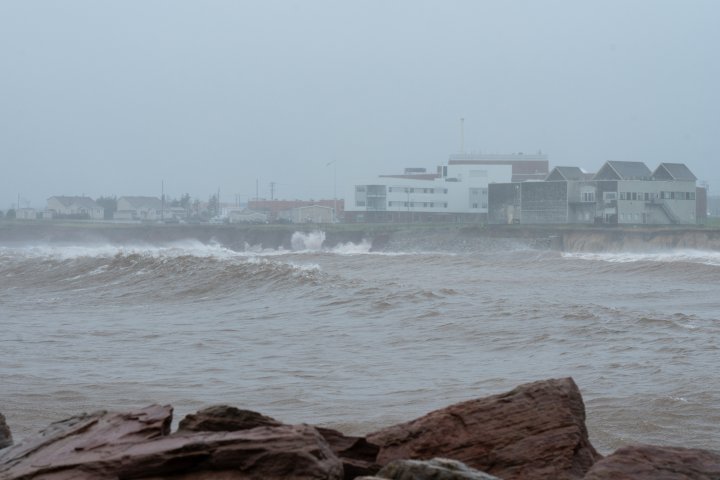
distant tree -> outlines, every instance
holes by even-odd
[[[16,217],[16,210],[14,209],[9,209],[6,213],[6,218],[9,219],[15,219]]]
[[[208,205],[208,214],[212,217],[218,216],[220,213],[219,203],[219,199],[217,195],[212,195],[209,200]]]
[[[189,193],[186,193],[181,196],[180,201],[180,206],[185,209],[187,210],[190,208],[191,202],[191,198]]]
[[[108,220],[113,218],[114,214],[117,210],[117,196],[110,196],[106,197],[102,196],[96,200],[96,203],[104,208],[104,219]]]
[[[0,219],[2,219],[5,215],[3,211],[1,209],[0,211]]]

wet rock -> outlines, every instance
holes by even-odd
[[[437,458],[428,461],[410,460],[396,460],[385,466],[377,473],[376,477],[384,479],[399,480],[499,480],[498,478],[468,467],[461,462],[449,459]]]
[[[318,431],[329,444],[334,453],[340,458],[343,463],[344,471],[344,479],[350,480],[362,475],[371,475],[377,472],[381,468],[376,462],[377,455],[379,451],[379,447],[369,442],[363,437],[346,436],[340,432],[329,428],[315,427]]]
[[[11,432],[9,428],[6,423],[5,417],[0,413],[0,449],[2,449],[11,446],[13,442]]]
[[[237,431],[255,428],[261,426],[279,426],[284,424],[274,419],[263,415],[257,412],[224,405],[220,405],[207,408],[186,416],[179,424],[179,432],[202,432]],[[353,479],[360,475],[368,475],[377,472],[380,467],[375,461],[379,448],[367,442],[364,437],[358,437],[346,436],[338,431],[327,428],[315,427],[328,443],[333,452],[342,460],[346,479]]]
[[[383,429],[367,436],[368,441],[379,446],[378,463],[384,465],[394,460],[405,459],[427,460],[436,457],[452,458],[481,471],[509,480],[516,479],[580,479],[600,457],[589,441],[585,421],[585,410],[580,392],[571,377],[543,381],[522,385],[507,393],[460,403],[435,411],[412,421]]]
[[[272,418],[250,410],[243,410],[235,407],[224,405],[218,405],[209,407],[192,414],[187,415],[184,419],[179,422],[178,431],[213,432],[218,432],[222,431],[227,432],[244,430],[264,426],[280,426],[282,423]]]
[[[338,480],[342,478],[342,464],[319,433],[313,428],[307,425],[263,427],[232,432],[184,432],[168,435],[172,408],[154,406],[126,414],[100,412],[73,418],[53,425],[37,438],[0,452],[0,480],[36,479],[53,480],[167,479],[184,480],[265,478],[270,479],[289,478]]]
[[[715,480],[720,479],[720,452],[706,450],[675,447],[665,447],[645,445],[622,447],[615,452],[595,464],[583,479],[590,480],[613,480],[617,479],[648,480],[654,479],[671,480]]]

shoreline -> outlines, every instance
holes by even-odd
[[[193,240],[203,243],[217,243],[227,248],[240,251],[259,246],[264,249],[292,249],[292,235],[298,232],[308,234],[319,230],[325,234],[323,247],[332,248],[340,244],[370,242],[372,250],[380,251],[393,248],[408,242],[421,246],[430,243],[436,246],[446,245],[450,248],[472,244],[482,250],[484,243],[491,242],[497,246],[504,242],[519,242],[531,247],[569,252],[622,251],[656,249],[677,249],[720,250],[720,227],[667,227],[649,226],[620,227],[559,225],[553,226],[529,225],[418,224],[344,224],[192,225],[133,224],[89,222],[13,221],[0,221],[0,244],[10,244],[34,242],[51,243],[111,243],[115,244],[144,243],[151,244]]]

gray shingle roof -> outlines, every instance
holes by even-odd
[[[60,203],[66,207],[71,207],[69,206],[75,205],[86,208],[99,208],[99,205],[93,200],[89,197],[77,196],[56,196],[51,198],[57,199]]]
[[[586,179],[586,174],[578,167],[555,167],[546,178],[546,180],[559,180],[561,176],[563,179],[569,181],[578,181]]]
[[[680,181],[696,181],[697,178],[684,163],[661,163],[653,174],[653,177],[659,180],[668,179]]]
[[[609,179],[626,180],[650,180],[653,172],[642,162],[612,161],[608,161],[598,172],[594,178],[597,180]]]
[[[121,198],[129,203],[132,207],[136,209],[144,207],[154,209],[162,209],[162,202],[159,198],[150,196],[123,196]]]

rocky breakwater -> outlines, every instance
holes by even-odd
[[[362,437],[347,436],[338,431],[309,425],[288,425],[256,412],[225,406],[210,407],[182,419],[176,432],[171,432],[172,407],[155,405],[125,413],[99,412],[77,416],[49,426],[35,437],[0,451],[0,480],[39,479],[57,480],[152,479],[198,480],[273,479],[434,479],[438,480],[505,479],[561,479],[662,478],[667,479],[720,478],[720,453],[707,451],[643,446],[623,448],[603,460],[588,440],[582,396],[572,379],[566,378],[525,384],[507,393],[455,404],[411,421],[385,428]]]

